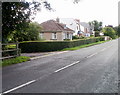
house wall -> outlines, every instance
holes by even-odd
[[[62,23],[66,24],[66,26],[74,31],[73,35],[77,35],[77,34],[80,29],[78,28],[77,30],[77,27],[80,27],[75,21],[73,18],[58,18],[60,19],[60,23]]]
[[[57,39],[52,39],[52,33],[54,32],[43,32],[43,39],[48,40],[48,41],[51,40],[63,41],[64,39],[68,39],[72,40],[72,37],[73,33],[72,32],[55,32],[57,33]],[[70,35],[67,37],[67,33]]]
[[[73,33],[71,32],[62,32],[63,37],[62,35],[63,39],[68,39],[72,40]]]
[[[55,40],[53,39],[52,38],[52,32],[44,32],[43,34],[43,38],[46,40]],[[62,37],[62,32],[56,32],[57,34],[57,39],[56,40],[62,41],[63,40]]]
[[[57,32],[57,40],[63,41],[62,32]]]

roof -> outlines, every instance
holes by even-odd
[[[92,24],[91,27],[88,23],[84,22],[80,22],[80,26],[81,25],[86,28],[90,28],[93,29],[94,27]]]
[[[54,32],[61,31],[72,31],[74,30],[67,28],[69,27],[64,27],[67,25],[60,23],[59,23],[54,20],[49,20],[40,24],[42,26],[43,30],[41,31],[56,31]]]

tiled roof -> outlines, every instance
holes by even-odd
[[[80,22],[80,26],[81,25],[86,28],[90,28],[93,29],[94,27],[92,24],[91,27],[88,23],[84,22]]]
[[[43,30],[41,31],[56,31],[54,32],[61,31],[74,31],[72,30],[67,27],[65,28],[66,25],[61,23],[59,23],[54,20],[49,20],[40,24],[42,26]]]

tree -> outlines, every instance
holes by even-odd
[[[39,40],[39,33],[42,28],[40,26],[37,22],[32,23],[34,22],[30,23],[29,24],[28,28],[24,29],[26,30],[18,31],[20,30],[16,31],[16,30],[11,33],[12,34],[8,36],[8,42],[12,42],[16,41],[16,40],[20,42],[23,41],[30,41]]]
[[[99,31],[95,31],[95,37],[101,36],[99,34]]]
[[[25,40],[39,40],[39,33],[41,29],[40,25],[37,23],[31,23],[30,22],[29,27],[26,31],[25,30],[27,39]]]
[[[21,35],[25,33],[21,33],[29,26],[29,24],[31,21],[30,17],[32,16],[32,19],[34,19],[34,15],[36,14],[39,9],[40,11],[40,5],[44,4],[43,5],[49,10],[52,10],[51,5],[46,1],[41,0],[40,2],[28,2],[30,3],[26,2],[3,2],[2,5],[2,40],[4,43],[6,39],[7,42],[9,37],[10,38],[12,32],[15,36],[15,32],[17,36],[19,34],[21,34]],[[78,3],[80,1],[78,0],[74,0],[74,2]]]
[[[106,27],[102,29],[102,33],[103,32],[105,36],[108,36],[114,39],[115,39],[116,35],[116,33],[114,29],[110,27]]]
[[[116,36],[117,34],[120,38],[120,25],[115,27],[114,28],[115,32],[116,30]]]
[[[104,23],[100,22],[99,22],[96,20],[89,22],[89,25],[93,25],[94,27],[94,31],[101,31],[102,29],[102,24]]]
[[[9,35],[10,36],[12,32],[13,34],[13,30],[16,33],[15,31],[22,31],[19,33],[24,32],[24,29],[28,27],[30,22],[31,22],[30,16],[32,16],[32,19],[34,19],[34,14],[35,16],[36,12],[40,10],[40,5],[43,4],[44,4],[44,5],[47,9],[51,10],[50,4],[45,1],[45,2],[40,3],[38,2],[28,2],[30,3],[26,2],[3,2],[2,5],[2,36],[3,40],[2,38],[3,41],[7,39]]]

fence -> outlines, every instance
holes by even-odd
[[[20,53],[21,51],[18,47],[19,43],[8,43],[6,44],[1,44],[2,48],[0,51],[0,52],[2,55],[2,57],[0,59],[3,59],[1,60],[6,59],[15,57],[20,56]],[[7,48],[4,46],[10,46],[11,45],[15,45],[15,48]],[[11,53],[12,51],[13,53],[14,54]],[[6,54],[8,55],[3,55]]]

